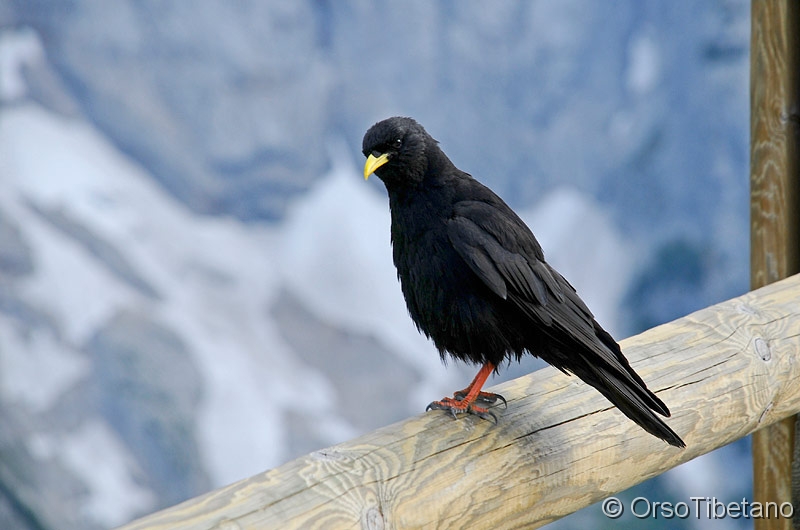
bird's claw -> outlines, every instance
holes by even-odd
[[[485,420],[492,420],[495,424],[499,423],[497,417],[494,413],[483,407],[476,406],[473,404],[463,402],[463,399],[455,399],[446,397],[439,401],[435,401],[431,403],[426,407],[426,411],[431,410],[444,410],[450,412],[455,420],[458,414],[467,413],[473,414]],[[505,403],[506,401],[501,396],[497,395]],[[497,398],[494,400],[487,403],[493,403]]]
[[[480,407],[475,407],[471,405],[468,408],[468,412],[469,412],[485,420],[492,420],[495,425],[498,423],[498,419],[496,415],[492,412],[487,409]]]

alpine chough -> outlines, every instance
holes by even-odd
[[[428,408],[447,410],[453,414],[469,412],[485,418],[494,416],[485,406],[503,397],[480,391],[488,376],[507,358],[520,359],[525,352],[539,357],[563,372],[574,374],[597,390],[646,431],[676,447],[685,447],[683,440],[653,412],[669,417],[668,407],[648,389],[639,375],[633,370],[615,340],[599,324],[569,282],[545,261],[543,251],[532,232],[506,203],[485,186],[455,166],[420,124],[407,117],[394,117],[376,123],[364,135],[362,150],[367,159],[364,169],[365,180],[373,173],[384,182],[389,197],[393,258],[408,310],[418,329],[433,341],[443,360],[448,356],[483,366],[467,388],[430,404]]]

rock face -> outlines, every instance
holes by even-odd
[[[319,42],[318,16],[312,2],[270,3],[255,0],[234,4],[205,1],[162,8],[146,3],[124,1],[116,5],[92,0],[61,4],[61,8],[36,8],[22,1],[16,9],[17,22],[34,27],[42,36],[47,56],[86,116],[106,132],[121,149],[145,165],[163,186],[198,213],[234,215],[242,219],[275,219],[281,215],[287,196],[302,191],[325,170],[325,151],[318,148],[323,142],[329,118],[327,109],[331,87],[330,65]]]
[[[615,1],[612,6],[591,2],[509,2],[487,9],[481,1],[374,6],[368,2],[264,2],[249,0],[232,4],[205,0],[163,8],[151,2],[84,0],[37,8],[38,3],[18,0],[11,10],[14,23],[31,25],[42,36],[46,56],[82,111],[125,151],[145,165],[165,187],[197,212],[234,215],[242,219],[280,219],[288,197],[305,190],[326,168],[325,139],[342,133],[354,147],[369,124],[392,113],[413,114],[443,141],[453,158],[521,205],[534,200],[545,186],[571,183],[618,207],[621,222],[645,230],[689,213],[697,235],[714,222],[719,206],[698,204],[704,195],[726,196],[726,180],[744,178],[731,169],[746,161],[746,114],[738,111],[747,96],[747,2],[675,4],[651,1]]]
[[[183,341],[171,330],[144,314],[125,311],[113,316],[88,342],[86,347],[94,372],[91,376],[93,397],[101,415],[122,440],[126,440],[149,489],[166,505],[176,504],[198,492],[210,489],[210,481],[203,470],[193,418],[197,415],[202,389],[200,375]]]
[[[165,3],[135,0],[0,0],[0,529],[103,529],[411,414],[470,379],[471,367],[440,368],[437,355],[407,320],[389,256],[387,207],[378,185],[357,180],[361,134],[375,121],[396,114],[415,116],[442,144],[458,166],[473,173],[519,208],[553,213],[529,216],[550,257],[565,272],[558,253],[580,263],[567,277],[592,282],[587,255],[606,276],[597,302],[624,336],[747,289],[748,1],[582,0],[411,2],[214,0]],[[571,239],[563,227],[584,232]]]

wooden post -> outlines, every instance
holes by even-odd
[[[402,528],[479,529],[536,528],[800,411],[800,278],[800,274],[621,341],[622,346],[633,367],[674,412],[668,423],[686,440],[687,448],[679,450],[644,432],[584,382],[548,367],[494,388],[508,399],[508,410],[498,409],[498,424],[472,416],[455,419],[440,411],[432,411],[323,450],[126,525],[123,530],[241,530],[253,528],[300,529],[398,529]],[[705,504],[692,514],[708,520]],[[704,492],[686,492],[683,503]]]
[[[796,0],[752,0],[751,72],[751,287],[755,289],[800,271],[800,137],[800,3]],[[794,528],[800,529],[800,442],[797,437],[798,417],[791,417],[753,434],[754,501],[793,501],[795,515]],[[761,519],[754,524],[757,530],[792,529],[792,521],[784,519]]]

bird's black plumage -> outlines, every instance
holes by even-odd
[[[456,168],[425,129],[412,118],[394,117],[377,123],[363,136],[363,154],[368,157],[364,177],[374,172],[384,183],[389,195],[393,257],[409,312],[418,329],[432,339],[444,360],[446,355],[485,366],[470,386],[454,397],[431,404],[454,412],[485,411],[472,403],[483,398],[491,402],[497,395],[478,393],[487,375],[507,358],[530,353],[567,373],[571,372],[597,389],[626,415],[650,433],[680,448],[686,445],[654,412],[669,417],[668,407],[649,390],[624,357],[617,343],[598,323],[569,282],[545,262],[543,251],[531,231],[505,202],[470,175]]]

